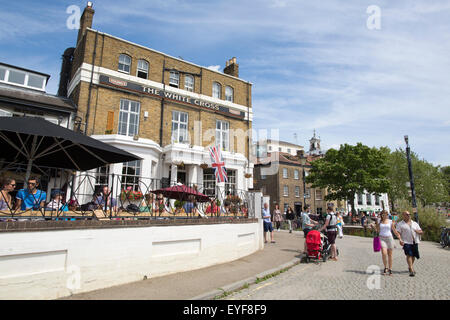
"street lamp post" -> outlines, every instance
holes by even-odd
[[[412,204],[413,208],[414,218],[417,223],[419,223],[418,213],[417,208],[416,197],[414,185],[414,179],[412,169],[412,164],[411,160],[409,142],[408,135],[405,135],[404,137],[406,144],[406,152],[408,164],[408,168],[410,181],[411,192],[412,200]]]

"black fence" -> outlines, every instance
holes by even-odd
[[[91,172],[73,172],[69,170],[54,168],[34,167],[30,176],[36,178],[38,183],[36,193],[18,191],[21,189],[28,190],[24,178],[26,174],[26,167],[18,165],[12,166],[7,166],[3,164],[0,168],[0,178],[15,179],[15,189],[11,186],[2,186],[3,190],[0,196],[0,221],[29,220],[46,220],[113,219],[122,220],[155,219],[230,218],[253,218],[254,209],[249,215],[251,205],[248,192],[244,190],[239,190],[230,184],[220,187],[210,182],[206,185],[200,184],[189,184],[181,185],[165,179],[146,178],[131,174],[117,174],[95,170]],[[161,190],[165,188],[172,188],[171,192]],[[27,200],[21,201],[17,198],[23,198],[27,195]]]

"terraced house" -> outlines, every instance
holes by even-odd
[[[90,2],[82,14],[76,46],[64,51],[59,94],[72,99],[78,107],[75,127],[90,136],[138,155],[144,160],[131,163],[113,165],[98,170],[99,174],[109,172],[162,179],[165,184],[180,182],[204,187],[205,192],[214,193],[215,179],[207,146],[216,145],[221,147],[228,175],[228,181],[224,188],[246,190],[252,187],[253,164],[249,160],[249,145],[252,122],[251,90],[253,84],[239,78],[239,66],[235,58],[229,59],[223,72],[218,72],[97,30],[92,29],[94,11]]]

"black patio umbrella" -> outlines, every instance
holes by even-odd
[[[0,160],[15,164],[27,164],[27,179],[31,171],[32,166],[40,166],[53,167],[74,170],[83,171],[103,166],[107,164],[125,162],[142,159],[134,155],[125,151],[80,133],[68,129],[52,123],[42,118],[26,117],[0,117]]]

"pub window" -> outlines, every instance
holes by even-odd
[[[232,87],[228,86],[226,86],[225,91],[225,100],[228,101],[233,102],[234,91]]]
[[[294,171],[294,179],[297,179],[298,181],[299,177],[299,172],[296,168]]]
[[[209,168],[207,169],[203,169],[203,193],[208,196],[213,197],[217,196],[216,195],[216,182],[215,173],[214,169]]]
[[[227,171],[226,169],[227,175],[227,182],[225,182],[225,191],[227,195],[232,194],[232,195],[236,195],[236,170],[232,170],[228,169]]]
[[[216,144],[220,146],[222,150],[227,151],[229,151],[229,123],[225,121],[217,120],[216,123]]]
[[[185,75],[185,90],[188,91],[193,92],[194,90],[194,77],[190,75]]]
[[[121,71],[129,74],[130,73],[131,61],[131,57],[125,54],[122,54],[119,56],[119,60],[118,71]]]
[[[107,166],[104,166],[96,168],[95,175],[95,187],[107,185],[109,184],[109,165],[105,165]]]
[[[288,169],[287,168],[283,168],[283,178],[288,178]]]
[[[183,112],[175,111],[173,111],[172,116],[172,143],[188,143],[188,114]]]
[[[222,88],[220,84],[217,82],[213,82],[212,94],[213,98],[216,98],[221,99],[221,92]]]
[[[147,79],[148,77],[148,73],[149,65],[147,61],[143,60],[138,60],[137,71],[137,77],[144,78],[142,79]]]
[[[141,172],[141,161],[137,160],[133,161],[123,163],[122,176],[121,182],[122,184],[121,188],[126,190],[129,186],[134,191],[138,191],[139,189],[139,183]]]
[[[9,77],[8,81],[12,83],[23,85],[25,85],[25,76],[26,74],[24,72],[12,70],[9,70]]]
[[[289,189],[288,185],[284,185],[283,191],[283,195],[285,196],[289,196]]]
[[[375,196],[375,205],[378,205],[376,206],[380,205],[380,197],[377,193]]]
[[[299,186],[295,186],[295,197],[300,197],[300,187]]]
[[[133,136],[138,134],[139,123],[140,103],[138,102],[122,99],[121,100],[120,104],[119,123],[119,127],[118,134],[121,135]]]
[[[179,73],[175,71],[171,71],[170,73],[169,84],[170,86],[174,87],[179,88]]]

